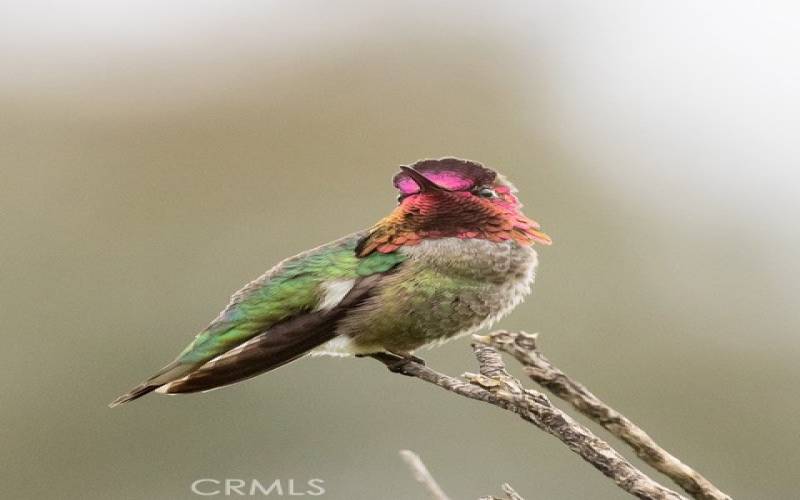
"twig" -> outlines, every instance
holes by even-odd
[[[541,429],[555,436],[574,452],[616,483],[623,490],[641,499],[664,500],[685,499],[681,495],[660,485],[640,471],[606,443],[559,409],[554,407],[546,396],[536,391],[525,389],[518,380],[509,375],[498,351],[493,347],[476,342],[473,349],[480,366],[480,374],[463,374],[464,380],[443,374],[412,360],[384,353],[373,356],[395,372],[418,378],[465,397],[489,403],[512,412]]]
[[[566,401],[579,411],[631,446],[638,456],[644,461],[673,480],[690,495],[699,500],[730,500],[730,496],[724,493],[704,477],[659,446],[649,435],[623,415],[598,398],[583,385],[571,378],[549,361],[537,348],[536,335],[522,332],[516,333],[500,331],[479,338],[479,341],[490,345],[513,356],[524,366],[524,370],[530,378],[560,398]]]
[[[417,454],[409,450],[401,450],[399,453],[411,470],[416,480],[426,487],[430,494],[433,500],[450,500],[446,493],[443,491],[420,458]]]
[[[524,498],[519,495],[508,483],[502,485],[503,492],[507,494],[504,498],[492,497],[494,496],[480,498],[479,500],[524,500]]]
[[[399,453],[411,470],[416,480],[426,487],[433,500],[450,500],[446,493],[443,491],[429,471],[419,455],[410,450],[401,450]],[[483,497],[479,500],[525,500],[508,484],[506,483],[501,486],[507,496],[503,499],[495,497]]]

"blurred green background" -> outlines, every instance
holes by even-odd
[[[329,499],[425,499],[396,452],[403,447],[417,451],[453,499],[497,493],[506,480],[528,499],[625,498],[619,489],[553,439],[514,416],[387,372],[372,360],[307,359],[231,388],[191,397],[150,397],[112,411],[106,403],[172,358],[225,304],[230,293],[284,257],[369,225],[394,207],[391,179],[399,164],[452,154],[480,161],[505,172],[518,186],[530,214],[556,241],[542,252],[536,292],[501,326],[539,332],[548,357],[647,429],[658,441],[737,498],[796,498],[800,457],[798,254],[797,208],[800,114],[798,8],[787,2],[419,2],[91,1],[87,2],[1,2],[0,9],[0,308],[4,331],[0,420],[1,497],[26,499],[190,499],[190,482],[200,478],[261,480],[323,478]],[[422,355],[437,369],[456,374],[475,368],[466,338]]]

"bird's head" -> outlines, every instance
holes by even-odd
[[[379,222],[359,246],[358,253],[363,256],[374,251],[385,253],[391,252],[404,245],[413,245],[427,239],[454,237],[465,239],[476,238],[497,242],[512,240],[524,245],[540,244],[549,245],[552,239],[540,230],[539,224],[525,216],[521,211],[522,205],[516,196],[516,188],[500,174],[476,162],[452,158],[444,158],[436,160],[421,160],[409,166],[401,166],[401,172],[394,177],[394,185],[400,191],[398,207],[388,216]]]

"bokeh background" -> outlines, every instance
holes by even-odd
[[[196,1],[1,2],[0,15],[0,304],[4,340],[0,355],[0,497],[25,499],[190,499],[194,479],[324,480],[328,499],[420,499],[426,497],[396,454],[401,447],[417,450],[452,498],[477,498],[510,481],[527,499],[625,498],[619,489],[553,439],[513,416],[385,371],[372,360],[307,359],[234,387],[191,397],[151,397],[111,411],[109,401],[168,361],[224,306],[230,293],[284,257],[371,224],[394,207],[391,179],[399,164],[451,154],[481,161],[504,172],[519,186],[529,214],[541,222],[556,244],[542,250],[537,292],[501,326],[539,331],[548,357],[642,425],[668,448],[737,498],[794,498],[798,487],[800,419],[798,216],[800,101],[798,8],[790,2],[551,2],[294,2]],[[466,338],[424,355],[432,366],[452,374],[475,368]]]

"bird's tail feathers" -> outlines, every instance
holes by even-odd
[[[196,366],[183,364],[174,361],[162,369],[152,377],[135,387],[125,394],[117,398],[109,404],[109,408],[113,408],[120,405],[139,398],[152,392],[164,385],[183,377],[192,370]]]
[[[153,385],[145,382],[132,389],[127,393],[118,397],[108,405],[110,409],[120,405],[139,398],[153,391],[159,387],[159,385]]]

